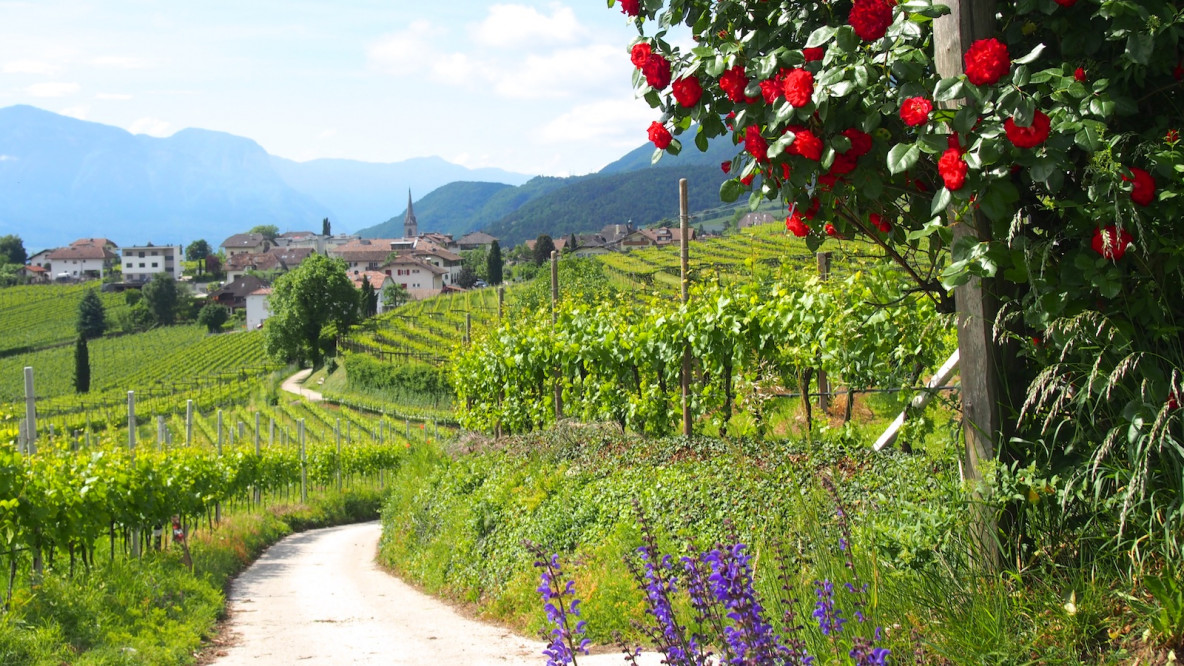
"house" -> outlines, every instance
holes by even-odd
[[[445,276],[449,275],[449,270],[424,261],[418,257],[411,255],[397,254],[389,262],[381,266],[380,272],[391,277],[394,283],[400,284],[405,288],[412,299],[419,300],[439,294],[451,287],[450,281],[446,283]],[[351,277],[355,274],[351,270]]]
[[[232,281],[243,275],[248,271],[274,271],[287,272],[299,265],[302,261],[315,252],[314,248],[306,247],[275,247],[264,253],[257,254],[249,253],[236,254],[229,258],[224,268],[226,272],[228,281]]]
[[[70,246],[77,246],[84,245],[104,248],[114,253],[119,250],[119,246],[109,239],[103,238],[84,238],[73,241]]]
[[[56,248],[42,250],[30,256],[27,263],[32,266],[42,268],[48,271],[52,271],[52,263],[49,258],[49,256]]]
[[[50,271],[54,280],[80,280],[102,278],[105,273],[112,270],[118,258],[106,244],[76,243],[66,247],[53,250],[46,255],[47,264],[42,266]]]
[[[220,288],[211,292],[208,297],[208,302],[216,302],[233,311],[246,308],[247,298],[250,294],[266,286],[262,280],[254,276],[244,275]]]
[[[738,222],[737,227],[740,229],[767,224],[782,220],[767,212],[749,212],[742,216]]]
[[[488,248],[498,239],[489,234],[482,231],[475,231],[464,235],[457,239],[456,244],[457,248],[462,251],[475,249],[483,247]]]
[[[242,234],[235,234],[225,240],[221,245],[225,252],[228,258],[237,254],[244,253],[250,253],[259,254],[267,251],[272,245],[263,234],[257,233],[246,233]]]
[[[552,240],[555,250],[561,253],[566,245],[568,239],[564,238],[557,238]],[[534,251],[538,239],[524,241],[530,251]]]
[[[351,275],[357,272],[377,270],[385,263],[392,250],[392,243],[397,243],[396,239],[359,239],[342,245],[328,248],[326,252],[328,256],[342,259],[346,262],[348,271]]]
[[[246,330],[255,330],[262,327],[265,320],[271,316],[269,304],[269,298],[272,292],[271,287],[262,287],[247,294],[245,299],[246,319]]]
[[[18,272],[30,284],[43,284],[50,282],[50,274],[49,270],[41,266],[29,264],[22,267]]]
[[[355,287],[360,290],[364,281],[369,282],[374,289],[378,296],[377,314],[380,314],[386,311],[384,303],[386,290],[390,287],[395,284],[395,280],[387,273],[380,271],[367,271],[349,275]]]
[[[612,251],[604,237],[599,234],[582,234],[577,236],[575,248],[572,253],[575,257],[586,257],[611,253]]]
[[[667,227],[659,227],[648,229],[640,229],[632,232],[620,239],[617,243],[618,248],[623,251],[636,248],[656,246],[660,247],[679,242],[680,230]],[[688,229],[689,240],[695,240],[695,229]]]
[[[625,237],[636,230],[631,223],[625,224],[613,224],[604,226],[598,234],[605,239],[606,245],[611,247],[616,245]]]
[[[429,242],[444,249],[453,250],[459,250],[458,245],[451,234],[445,234],[437,232],[426,232],[417,236],[417,240]]]
[[[410,255],[426,263],[447,271],[443,278],[445,285],[451,285],[455,283],[463,267],[463,259],[460,255],[443,248],[433,243],[421,239],[416,244]],[[406,252],[400,252],[401,256]]]
[[[122,257],[121,263],[124,281],[131,283],[146,283],[159,273],[164,273],[170,275],[176,280],[181,280],[183,269],[183,250],[181,246],[156,246],[149,243],[144,246],[131,246],[125,247],[120,250]]]

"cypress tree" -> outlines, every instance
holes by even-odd
[[[74,371],[74,386],[76,393],[88,393],[90,386],[90,374],[89,354],[86,336],[80,335],[76,341],[74,353],[75,368]]]
[[[84,296],[80,302],[76,329],[80,336],[89,339],[103,336],[107,326],[104,307],[96,291],[91,289]]]
[[[503,258],[498,241],[494,240],[487,255],[487,282],[491,285],[497,285],[502,283],[503,279]]]

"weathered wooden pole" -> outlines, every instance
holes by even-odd
[[[305,442],[305,419],[301,418],[298,422],[298,432],[299,450],[301,474],[300,486],[301,498],[301,503],[307,503],[307,464]]]
[[[557,250],[552,250],[551,255],[551,314],[553,330],[557,323],[557,315],[559,295],[559,287],[558,268],[559,254]],[[563,418],[562,393],[560,381],[560,372],[558,366],[554,370],[554,410],[556,425]]]
[[[128,442],[129,454],[132,467],[135,468],[136,431],[137,427],[135,409],[135,395],[134,391],[127,391],[127,398]],[[132,527],[131,534],[131,548],[133,557],[139,558],[141,553],[140,534],[139,525]]]
[[[342,446],[341,437],[340,418],[337,418],[335,426],[336,452],[336,487],[339,494],[342,489],[342,469],[341,462]]]
[[[681,297],[681,303],[685,306],[689,303],[689,211],[688,180],[684,178],[679,180],[680,232]],[[692,434],[692,427],[690,397],[691,367],[691,347],[689,341],[684,341],[684,345],[680,380],[681,386],[682,426],[683,435],[689,438]]]
[[[223,453],[223,412],[220,408],[217,412],[217,440],[216,444],[217,450],[217,457],[220,459]],[[221,504],[218,500],[215,504],[215,522],[220,524],[221,518]]]
[[[498,306],[498,319],[499,325],[503,317],[505,294],[505,289],[504,285],[499,285],[497,290]]]
[[[968,283],[955,289],[963,408],[965,451],[963,466],[965,477],[972,485],[982,479],[982,463],[995,459],[995,438],[1000,436],[1002,428],[1000,365],[993,334],[993,327],[999,303],[980,278],[972,277]],[[994,36],[995,28],[995,0],[949,0],[951,13],[934,21],[935,59],[939,74],[944,78],[963,74],[963,57],[973,42]],[[996,567],[1000,562],[997,527],[989,508],[980,507],[974,523],[976,530],[974,537],[987,566]],[[991,240],[990,223],[981,212],[971,212],[957,219],[951,211],[954,247],[963,239]]]
[[[819,394],[818,399],[818,407],[823,413],[824,418],[829,407],[830,391],[829,379],[825,370],[820,365],[817,370],[817,381]],[[830,252],[819,252],[816,256],[819,276],[820,280],[825,281],[829,279],[832,261],[832,257]],[[847,392],[849,401],[854,399],[854,393]]]
[[[35,398],[34,383],[34,372],[32,367],[26,366],[24,369],[24,384],[26,408],[26,428],[25,432],[26,452],[30,455],[35,454],[37,433]]]
[[[194,401],[191,399],[186,400],[186,446],[191,446],[192,444]]]
[[[465,317],[465,324],[464,343],[467,347],[471,342],[471,329],[472,325],[471,314],[472,313],[466,312]]]

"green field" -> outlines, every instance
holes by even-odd
[[[52,345],[69,343],[76,338],[75,324],[81,299],[89,290],[98,289],[98,285],[85,283],[72,285],[38,285],[9,287],[0,290],[0,357],[24,350],[33,350]],[[113,320],[121,310],[127,308],[123,295],[114,293],[100,293],[100,298],[104,306],[108,321]]]

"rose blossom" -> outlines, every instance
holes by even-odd
[[[811,62],[820,61],[824,58],[825,50],[823,47],[812,47],[810,48],[803,48],[802,52],[806,62]]]
[[[970,82],[976,85],[992,85],[1009,72],[1011,63],[1007,48],[999,39],[991,38],[975,41],[964,55],[965,72]]]
[[[1131,178],[1125,175],[1121,176],[1124,181],[1133,182],[1131,194],[1131,199],[1136,203],[1142,206],[1147,206],[1155,199],[1156,184],[1152,176],[1146,171],[1140,168],[1134,167],[1128,167],[1131,174]]]
[[[846,154],[856,158],[860,157],[870,152],[873,142],[871,135],[856,128],[850,128],[840,133],[851,141],[851,145]]]
[[[1076,81],[1081,82],[1085,82],[1087,77],[1086,72],[1083,67],[1077,67],[1074,72],[1074,77]]]
[[[820,161],[823,147],[822,141],[808,129],[802,126],[788,126],[785,131],[792,131],[795,135],[795,140],[784,150],[788,154],[795,154],[814,161]]]
[[[1073,6],[1078,0],[1053,0],[1059,5],[1068,8]]]
[[[693,107],[698,103],[702,95],[702,88],[699,79],[695,76],[690,76],[673,81],[672,89],[673,94],[677,102],[684,107]]]
[[[807,235],[809,231],[809,227],[805,223],[796,207],[787,218],[786,223],[786,229],[797,237],[803,237]]]
[[[1133,240],[1132,235],[1125,229],[1119,229],[1114,224],[1103,228],[1096,229],[1092,239],[1092,249],[1105,258],[1117,261],[1122,259],[1128,246]]]
[[[756,126],[748,126],[745,132],[745,145],[746,149],[754,158],[758,162],[766,162],[768,158],[767,154],[768,144],[760,132],[760,128]]]
[[[766,104],[772,104],[783,95],[783,85],[779,77],[763,80],[759,82],[761,93]]]
[[[749,80],[745,75],[743,66],[736,65],[722,74],[719,80],[720,88],[724,91],[732,102],[738,102],[745,101],[746,97],[744,92]]]
[[[632,47],[631,52],[631,61],[635,68],[639,69],[643,67],[646,61],[652,52],[652,46],[647,42],[640,42]]]
[[[814,89],[814,77],[809,71],[795,67],[784,77],[784,93],[789,104],[794,107],[803,107],[810,103]]]
[[[671,78],[671,69],[670,64],[662,55],[650,53],[642,67],[642,71],[648,84],[656,90],[662,90],[669,85]]]
[[[926,123],[933,109],[933,105],[931,101],[923,97],[910,97],[903,102],[899,111],[900,116],[907,126],[917,126]]]
[[[653,121],[648,129],[648,137],[658,149],[665,150],[670,144],[672,140],[672,136],[662,123],[657,121]]]
[[[887,28],[892,22],[893,8],[896,4],[895,0],[855,0],[847,21],[863,41],[874,41],[883,37]]]
[[[1004,124],[1007,137],[1012,144],[1019,148],[1033,148],[1041,144],[1048,138],[1050,131],[1050,118],[1037,108],[1031,126],[1023,127],[1016,124],[1013,118],[1006,119]]]
[[[962,156],[962,152],[956,148],[948,148],[942,155],[937,165],[938,171],[946,187],[952,191],[958,190],[964,185],[968,167]]]
[[[732,166],[732,164],[730,161],[721,162],[721,169],[724,174],[729,174]]]
[[[621,9],[624,14],[631,17],[637,17],[640,13],[640,0],[620,0]]]
[[[890,224],[884,217],[877,213],[871,213],[869,216],[869,220],[872,226],[873,226],[882,232],[887,233],[891,230]]]

